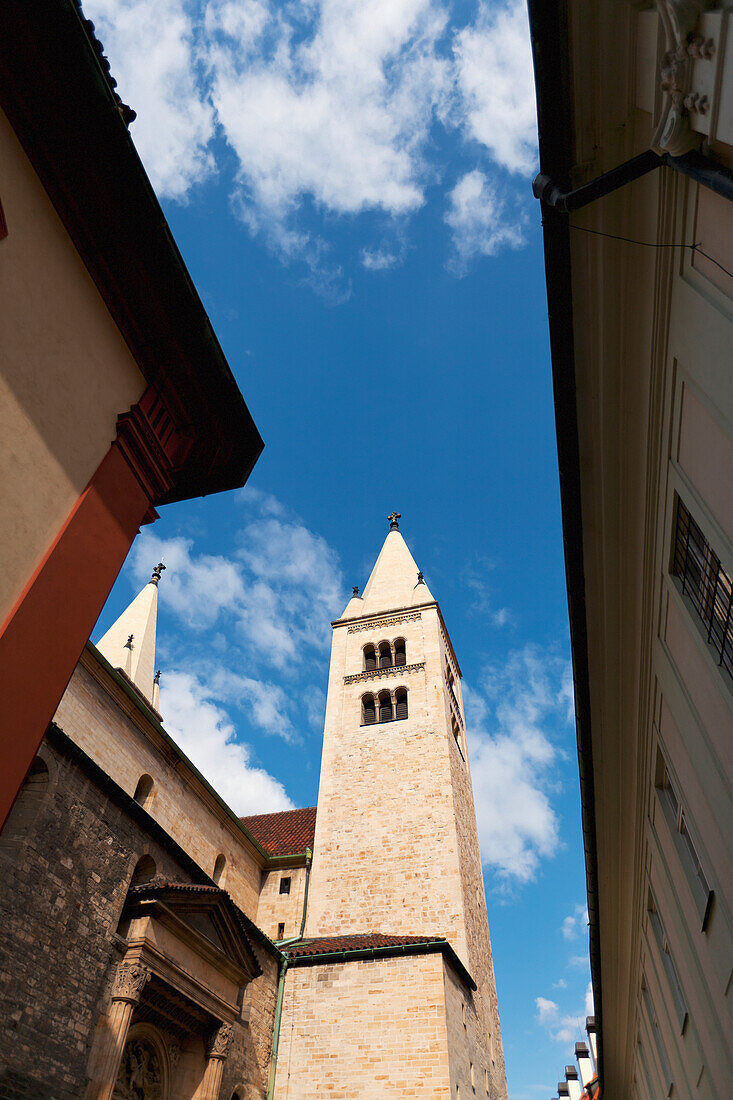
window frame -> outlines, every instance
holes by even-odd
[[[700,918],[700,931],[707,931],[715,893],[710,885],[703,861],[699,854],[699,846],[695,841],[696,827],[690,828],[690,818],[684,801],[678,792],[678,786],[671,773],[669,765],[660,743],[659,733],[654,727],[657,734],[657,755],[655,781],[655,791],[665,820],[672,836],[673,842],[687,879],[696,909]]]

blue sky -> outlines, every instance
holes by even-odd
[[[139,112],[131,132],[266,446],[246,490],[161,509],[161,519],[138,538],[94,634],[98,638],[148,576],[162,553],[168,566],[160,587],[159,654],[162,708],[168,729],[240,814],[316,802],[331,620],[342,611],[353,584],[363,586],[386,533],[388,512],[401,511],[403,533],[442,609],[463,669],[473,774],[511,1100],[541,1100],[552,1095],[585,1016],[588,974],[583,871],[539,208],[531,197],[536,140],[526,15],[522,7],[418,0],[311,0],[277,5],[255,0],[195,4],[180,0],[90,0],[84,10],[96,23],[124,99]]]

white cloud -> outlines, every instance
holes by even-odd
[[[469,260],[524,243],[516,218],[507,214],[488,175],[491,161],[513,172],[528,172],[536,158],[535,114],[526,12],[518,0],[497,10],[481,2],[475,21],[456,32],[450,25],[446,0],[300,0],[284,5],[270,0],[87,0],[86,7],[97,24],[122,95],[139,113],[131,132],[158,194],[183,201],[194,186],[216,170],[214,136],[222,136],[236,156],[231,208],[254,234],[260,233],[285,262],[302,262],[308,283],[334,301],[350,295],[350,282],[327,237],[335,216],[352,219],[365,212],[385,215],[390,223],[387,239],[360,247],[360,261],[368,271],[385,271],[404,261],[404,221],[424,205],[427,185],[439,183],[444,167],[436,153],[436,127],[439,123],[455,139],[470,142],[482,161],[453,187],[447,219],[453,231],[456,254],[450,269],[462,275]]]
[[[550,769],[557,755],[548,732],[552,724],[566,721],[565,703],[562,686],[567,662],[533,645],[511,655],[504,667],[487,669],[480,691],[463,687],[469,731],[469,747],[480,844],[484,865],[493,867],[504,881],[528,882],[536,876],[541,859],[553,857],[560,843],[558,821],[547,792]]]
[[[537,162],[537,138],[536,107],[527,8],[524,0],[511,0],[505,8],[481,2],[476,21],[457,34],[455,48],[463,127],[466,136],[482,144],[497,162],[512,172],[527,174],[532,172]]]
[[[210,689],[188,672],[173,671],[166,674],[161,685],[161,704],[166,720],[166,729],[207,780],[235,812],[241,816],[293,808],[283,785],[263,769],[252,766],[250,747],[236,739],[236,732],[228,715],[213,697]]]
[[[552,1039],[560,1043],[571,1043],[579,1040],[583,1033],[584,1023],[584,1017],[580,1014],[563,1014],[556,1002],[543,997],[538,997],[534,1000],[537,1011],[537,1023],[548,1031]]]
[[[212,96],[220,124],[239,161],[238,205],[251,228],[268,231],[284,253],[300,254],[312,247],[311,237],[292,227],[290,216],[306,199],[330,213],[353,215],[365,210],[379,210],[398,216],[422,206],[426,142],[435,110],[447,86],[448,62],[435,51],[446,25],[446,14],[434,0],[380,0],[366,5],[357,0],[321,0],[290,6],[261,3],[249,4],[238,15],[231,2],[212,0],[207,9]]]
[[[570,941],[576,939],[586,933],[588,922],[588,914],[587,907],[582,904],[576,904],[572,913],[565,917],[561,927],[563,936]]]
[[[525,244],[521,220],[508,215],[505,202],[499,196],[496,184],[482,171],[475,169],[462,176],[448,196],[449,206],[443,218],[452,231],[453,254],[447,266],[455,275],[462,276],[467,273],[471,261],[480,256],[492,256],[505,247],[517,249]]]
[[[389,270],[395,267],[402,259],[402,255],[394,250],[387,248],[364,248],[361,253],[361,262],[363,267],[371,271],[380,271]]]
[[[131,555],[131,567],[138,584],[148,579],[154,562],[164,560],[166,567],[159,598],[193,631],[186,636],[190,643],[195,633],[214,627],[221,619],[230,626],[254,667],[267,666],[291,671],[312,663],[314,652],[326,653],[330,639],[329,621],[345,607],[346,599],[337,555],[321,537],[310,531],[296,518],[286,518],[280,504],[269,496],[251,493],[240,498],[247,508],[255,511],[238,532],[240,547],[233,557],[195,553],[193,540],[181,537],[162,539],[146,529],[135,542]]]
[[[563,989],[567,988],[567,981],[561,978],[554,982],[552,988],[555,989]]]
[[[182,0],[85,0],[85,13],[94,20],[97,32],[104,45],[121,98],[136,110],[138,116],[131,126],[131,134],[155,189],[160,196],[183,200],[192,187],[214,171],[214,159],[208,147],[214,132],[214,111],[197,78],[195,31],[189,4]]]
[[[574,969],[587,969],[589,965],[589,956],[586,954],[578,954],[570,957],[568,961],[568,967]]]
[[[585,1000],[585,1012],[586,1016],[590,1016],[594,1015],[594,999],[592,982],[589,981],[586,989]]]

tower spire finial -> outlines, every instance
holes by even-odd
[[[153,570],[150,583],[152,583],[157,586],[161,577],[162,573],[166,568],[165,564],[161,561]]]
[[[396,513],[398,512],[394,511],[387,517],[390,522],[390,530],[399,530],[399,525],[398,520],[401,519],[401,513]]]

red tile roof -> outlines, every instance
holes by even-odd
[[[444,937],[429,936],[423,935],[415,936],[393,935],[377,933],[367,933],[341,936],[320,937],[289,945],[284,949],[289,957],[313,956],[335,952],[370,950],[376,948],[383,948],[407,946],[415,944],[431,944],[444,942]]]
[[[306,808],[239,818],[241,822],[262,846],[270,856],[279,856],[302,853],[308,848],[313,849],[317,807]]]

